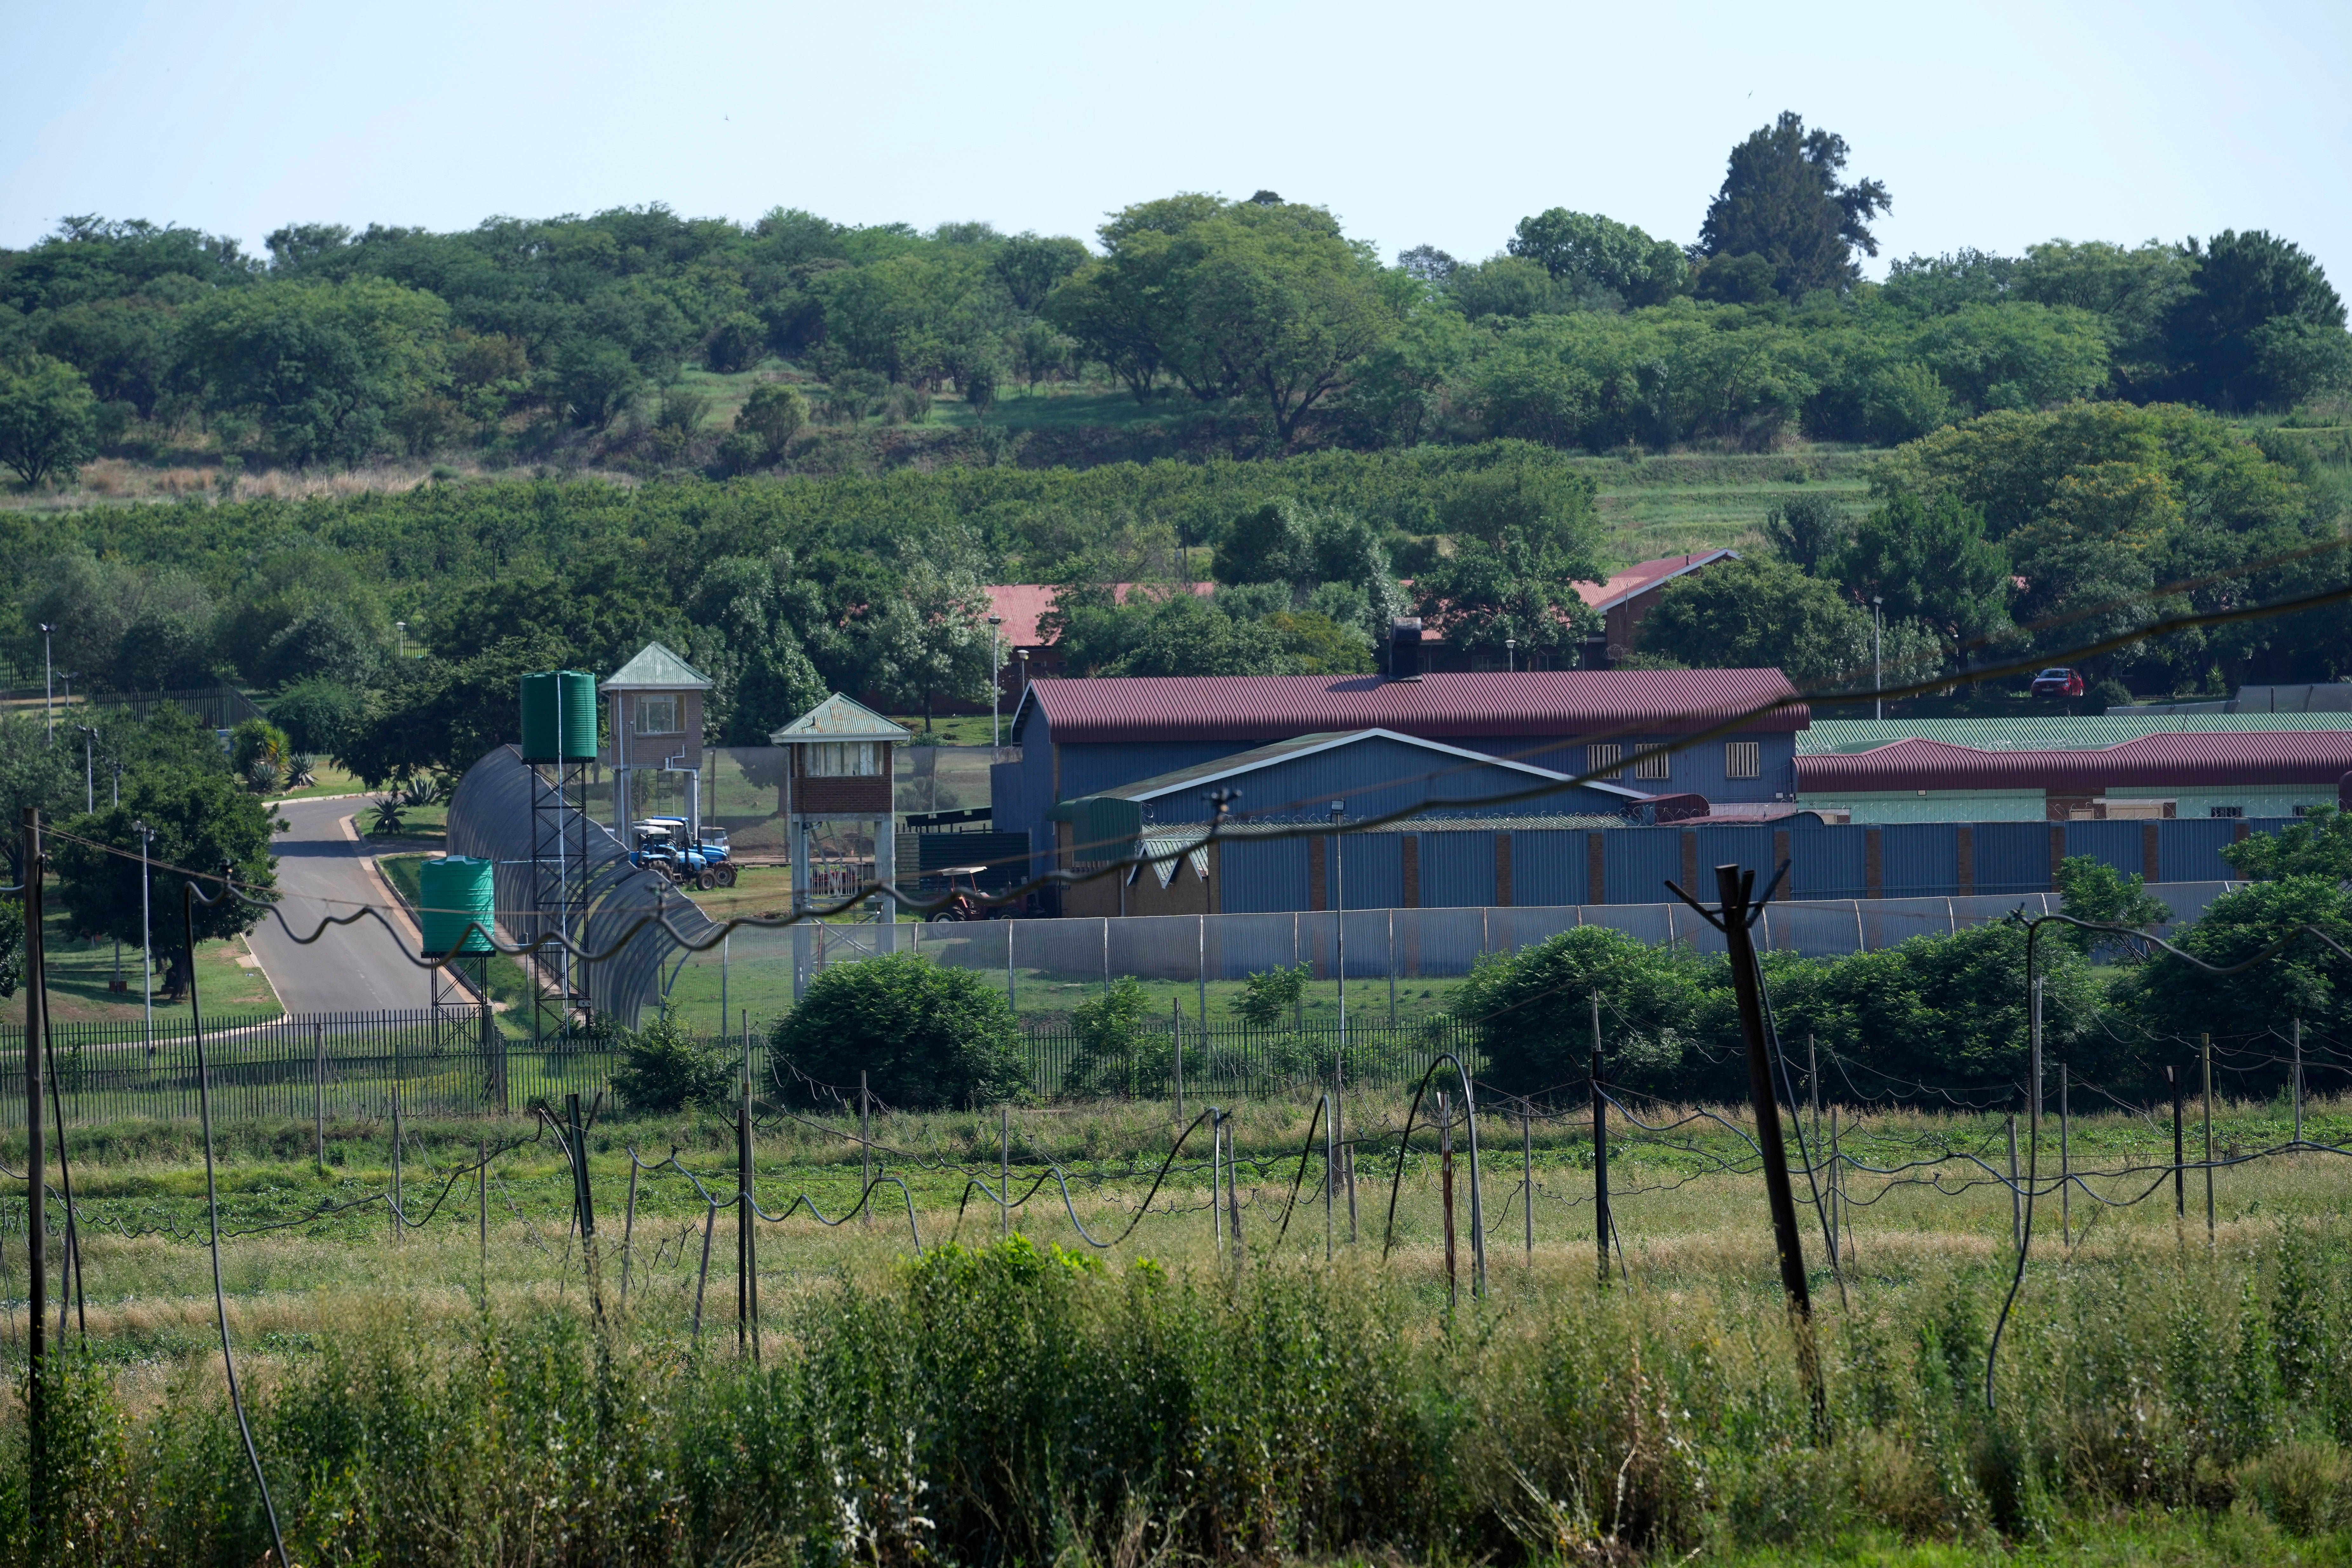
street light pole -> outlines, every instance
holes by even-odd
[[[152,856],[152,829],[142,820],[134,823],[134,829],[142,837],[142,1003],[145,1024],[145,1043],[148,1055],[153,1055],[152,933],[151,918]]]
[[[1883,689],[1883,598],[1874,595],[1872,599],[1874,624],[1874,692]],[[1874,696],[1874,717],[1880,720],[1884,718],[1884,697]]]
[[[986,619],[991,628],[992,649],[991,684],[992,688],[992,748],[1001,747],[1001,635],[1002,616],[991,614]]]
[[[85,761],[86,814],[94,814],[94,742],[97,731],[90,725],[75,726],[85,738]]]
[[[51,641],[55,627],[53,624],[41,623],[39,626],[44,641],[45,694],[45,720],[48,742],[54,744],[54,668],[51,655]]]
[[[404,636],[406,625],[404,620],[395,621],[397,642],[397,657],[404,660]]]
[[[1516,637],[1506,637],[1507,654],[1507,671],[1515,673],[1515,663]]]
[[[1344,838],[1340,829],[1344,821],[1345,805],[1344,800],[1334,800],[1330,805],[1334,883],[1335,947],[1335,977],[1339,1012],[1339,1050],[1344,1059],[1347,1024],[1345,982],[1344,911]]]

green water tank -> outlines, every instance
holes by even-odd
[[[569,762],[590,762],[597,758],[598,702],[595,678],[588,672],[570,669],[554,672],[559,692],[559,760]]]
[[[552,762],[560,760],[561,731],[559,685],[561,671],[524,674],[520,679],[521,735],[520,755],[527,762]]]
[[[593,761],[597,755],[598,701],[594,676],[582,670],[562,670],[530,674],[520,677],[521,754],[526,763]]]
[[[496,907],[492,861],[487,858],[452,857],[424,860],[420,865],[419,901],[423,954],[435,957],[455,951],[469,953],[487,953],[495,950],[484,932],[494,928]],[[479,930],[468,930],[468,922],[478,922]]]

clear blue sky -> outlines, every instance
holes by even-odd
[[[1089,235],[1108,209],[1183,188],[1323,203],[1386,254],[1426,241],[1470,259],[1498,249],[1518,216],[1553,205],[1601,212],[1679,241],[1692,239],[1732,142],[1786,107],[1847,137],[1854,173],[1885,180],[1895,204],[1878,227],[1886,257],[1971,245],[2010,252],[2048,237],[2128,241],[2265,226],[2303,243],[2352,295],[2352,5],[2073,5],[1794,8],[1757,5],[1108,4],[614,5],[416,1],[387,6],[81,2],[17,11],[0,113],[0,246],[30,243],[71,212],[178,222],[259,241],[289,220],[465,227],[493,213],[533,216],[663,201],[683,214],[750,219],[778,205],[857,223],[983,218],[1003,228]]]

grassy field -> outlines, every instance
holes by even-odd
[[[1517,1123],[1485,1121],[1489,1299],[1471,1298],[1466,1154],[1456,1158],[1457,1294],[1449,1289],[1434,1140],[1423,1131],[1402,1172],[1393,1247],[1381,1256],[1401,1098],[1359,1095],[1349,1108],[1359,1142],[1355,1245],[1342,1192],[1327,1265],[1311,1099],[1234,1106],[1242,1265],[1222,1245],[1197,1133],[1128,1239],[1098,1253],[1076,1223],[1108,1237],[1134,1219],[1177,1129],[1172,1106],[1144,1103],[883,1117],[874,1131],[880,1169],[908,1184],[923,1257],[895,1184],[872,1223],[820,1224],[855,1208],[861,1152],[848,1118],[769,1110],[758,1136],[759,1251],[761,1365],[738,1346],[732,1130],[708,1115],[602,1116],[589,1134],[594,1263],[569,1232],[571,1180],[556,1144],[526,1122],[430,1121],[404,1128],[400,1184],[408,1226],[393,1235],[389,1128],[334,1125],[320,1166],[308,1122],[225,1127],[220,1168],[229,1323],[294,1560],[472,1561],[433,1530],[496,1520],[504,1559],[753,1561],[755,1540],[781,1557],[1110,1563],[1290,1556],[1315,1562],[2342,1563],[2352,1549],[2352,1298],[2342,1158],[2304,1153],[2218,1172],[2210,1244],[2195,1173],[2184,1226],[2163,1190],[2089,1224],[2078,1192],[2061,1242],[2045,1137],[2034,1258],[2004,1342],[1994,1412],[1981,1404],[1987,1340],[2013,1267],[2011,1195],[1958,1154],[2007,1168],[2003,1119],[1842,1110],[1842,1154],[1891,1174],[1848,1170],[1844,1267],[1832,1273],[1810,1205],[1803,1212],[1826,1401],[1815,1425],[1778,1300],[1762,1192],[1737,1134],[1705,1121],[1664,1135],[1613,1129],[1614,1280],[1595,1289],[1591,1140],[1580,1112],[1535,1122],[1528,1188]],[[70,1401],[91,1561],[161,1561],[173,1553],[96,1542],[133,1523],[214,1560],[255,1560],[258,1516],[219,1390],[197,1146],[187,1124],[133,1123],[72,1133],[89,1349]],[[2077,1119],[2069,1142],[2077,1173],[2163,1159],[2169,1131],[2121,1113]],[[2224,1107],[2216,1146],[2252,1151],[2284,1137],[2279,1106]],[[22,1365],[22,1245],[10,1247],[2,1353]],[[996,1245],[999,1142],[1009,1141],[1016,1240]],[[2311,1107],[2308,1137],[2352,1137],[2352,1101]],[[492,1145],[487,1244],[469,1164]],[[671,1154],[720,1201],[702,1275],[705,1204]],[[15,1394],[0,1410],[0,1445],[22,1452]],[[2149,1180],[2112,1174],[2089,1185],[2122,1198]]]

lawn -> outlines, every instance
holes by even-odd
[[[56,1023],[138,1023],[143,1017],[141,954],[128,943],[121,949],[120,972],[125,989],[110,989],[117,973],[116,946],[110,939],[87,941],[71,931],[67,915],[53,904],[45,920],[48,1005]],[[243,939],[198,943],[197,979],[202,1002],[207,1020],[250,1019],[282,1013],[274,991]],[[154,968],[153,1016],[158,1024],[185,1024],[191,1013],[185,999],[167,1004],[161,990],[166,963],[159,949]],[[21,1026],[26,1011],[22,991],[0,1002],[0,1022]],[[163,897],[161,887],[152,913],[157,927],[180,919],[176,897]]]

